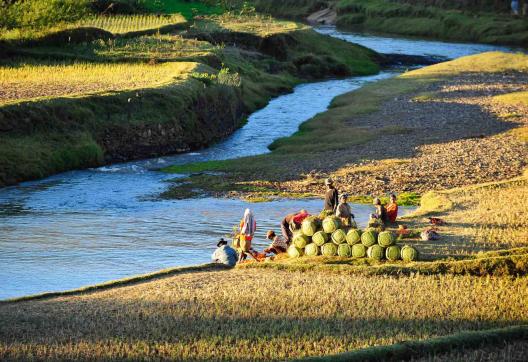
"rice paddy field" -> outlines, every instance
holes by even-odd
[[[524,307],[528,301],[528,278],[485,278],[466,276],[420,276],[402,277],[341,275],[330,273],[246,270],[186,273],[134,286],[117,288],[92,294],[0,305],[0,358],[4,360],[23,359],[30,356],[35,359],[92,360],[176,359],[181,360],[280,360],[341,352],[366,346],[390,344],[409,339],[421,339],[467,330],[481,329],[526,323],[528,312]]]
[[[136,32],[145,30],[158,29],[168,25],[184,24],[186,20],[181,14],[161,15],[143,14],[141,15],[123,15],[101,16],[97,16],[84,19],[74,24],[73,27],[92,27],[102,29],[115,34],[122,34],[132,32]]]
[[[6,103],[19,102],[41,98],[85,95],[93,93],[114,92],[161,86],[184,80],[189,74],[197,68],[198,64],[189,62],[175,62],[159,64],[105,64],[74,62],[52,62],[47,64],[38,63],[28,64],[21,64],[17,66],[0,66],[0,103]]]

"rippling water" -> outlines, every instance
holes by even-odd
[[[322,207],[321,200],[288,200],[251,204],[242,201],[208,198],[192,200],[157,201],[152,198],[166,188],[170,176],[153,170],[171,164],[232,158],[268,152],[267,146],[275,139],[294,133],[302,122],[325,110],[333,97],[358,88],[366,83],[393,76],[397,72],[383,72],[375,76],[335,80],[300,85],[291,93],[272,100],[268,106],[252,114],[247,125],[225,140],[204,150],[173,156],[107,166],[96,169],[63,173],[40,181],[24,183],[18,186],[0,189],[0,299],[53,290],[64,290],[172,266],[197,264],[208,261],[213,250],[216,239],[230,232],[231,226],[237,223],[246,207],[254,209],[259,227],[256,244],[260,247],[264,245],[264,232],[269,228],[277,229],[283,215],[301,208],[317,213]],[[387,53],[400,51],[408,54],[453,57],[491,50],[487,45],[467,45],[354,35],[336,32],[334,28],[325,28],[320,31],[371,47],[378,51]],[[360,224],[364,225],[371,208],[364,205],[354,205],[355,213]]]

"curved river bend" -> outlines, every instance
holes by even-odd
[[[263,234],[269,228],[277,228],[282,216],[289,212],[303,208],[316,213],[321,207],[321,200],[284,200],[254,204],[236,200],[206,198],[189,200],[157,201],[152,197],[164,190],[171,176],[150,170],[169,164],[232,158],[269,152],[267,147],[274,139],[294,133],[302,122],[325,110],[334,97],[358,88],[367,83],[394,76],[398,71],[386,71],[374,76],[358,77],[298,85],[293,93],[274,98],[268,106],[252,114],[247,125],[222,142],[197,152],[108,166],[95,169],[69,172],[53,176],[46,179],[0,190],[0,299],[54,290],[65,290],[177,265],[191,265],[209,261],[216,239],[229,233],[231,225],[237,224],[245,208],[249,206],[254,210],[258,221],[257,248],[265,245]],[[459,44],[381,37],[339,32],[329,26],[317,30],[323,33],[361,44],[383,53],[400,53],[450,58],[504,48],[472,44]],[[354,205],[354,210],[360,225],[364,225],[372,208],[366,205]]]

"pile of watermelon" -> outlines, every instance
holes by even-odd
[[[334,256],[359,258],[363,258],[367,257],[379,261],[385,259],[391,261],[403,260],[407,262],[418,260],[418,252],[414,247],[407,245],[401,247],[396,244],[396,238],[394,233],[390,231],[384,231],[378,232],[378,229],[369,227],[362,231],[358,229],[343,227],[340,219],[335,216],[328,216],[322,220],[315,216],[311,216],[304,220],[300,229],[294,232],[292,243],[288,250],[289,257],[312,256]]]

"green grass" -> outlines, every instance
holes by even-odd
[[[528,37],[528,24],[522,19],[516,19],[507,14],[464,12],[457,10],[452,10],[381,0],[340,0],[337,5],[338,19],[337,19],[338,26],[372,31],[412,36],[430,37],[440,39],[470,41],[478,42],[521,45],[526,44]]]
[[[144,0],[141,4],[148,10],[152,12],[170,14],[182,14],[186,19],[190,20],[194,17],[199,16],[220,14],[225,11],[223,7],[218,5],[210,5],[214,2],[209,0],[209,4],[205,1],[195,1],[173,0]]]

